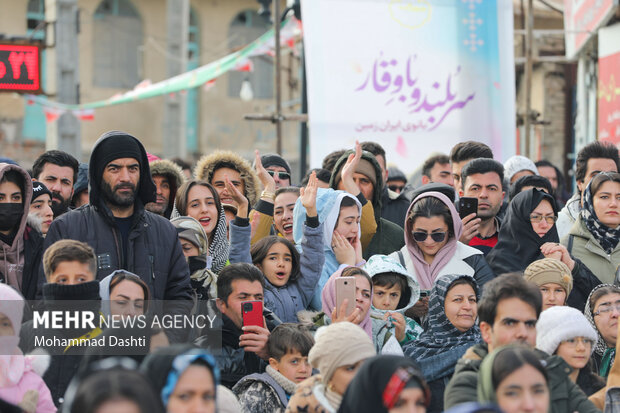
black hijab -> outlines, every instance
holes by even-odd
[[[528,265],[538,259],[544,258],[540,251],[540,247],[547,242],[559,243],[559,239],[555,223],[542,238],[532,228],[529,216],[534,209],[539,205],[541,201],[546,200],[550,203],[556,216],[558,212],[554,197],[541,190],[534,188],[516,195],[509,205],[498,236],[498,242],[486,258],[490,266],[496,275],[511,272],[523,272]]]
[[[426,405],[430,402],[430,391],[416,363],[407,357],[391,355],[380,355],[367,360],[358,371],[345,392],[338,413],[387,413],[391,407],[398,399],[398,396],[404,388],[420,388],[424,392]]]

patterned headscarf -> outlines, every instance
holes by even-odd
[[[620,228],[609,228],[600,221],[595,212],[593,204],[593,195],[591,191],[591,187],[592,181],[590,181],[583,193],[583,207],[581,211],[581,215],[586,227],[606,253],[609,254],[614,250],[620,240]]]
[[[461,332],[450,322],[445,313],[445,300],[449,287],[456,281],[463,278],[470,280],[475,287],[474,291],[479,300],[480,292],[476,282],[471,276],[465,275],[447,275],[442,277],[438,278],[431,292],[429,303],[429,308],[428,327],[420,336],[417,340],[412,343],[411,349],[406,351],[406,354],[418,362],[426,358],[445,352],[454,350],[457,347],[461,347],[464,353],[466,349],[465,346],[471,346],[481,341],[481,336],[479,326],[475,325],[465,332]]]
[[[601,365],[597,373],[603,377],[607,377],[609,370],[614,363],[615,357],[615,347],[608,347],[608,346],[598,329],[595,322],[593,313],[591,309],[591,303],[592,295],[598,290],[602,288],[608,287],[612,288],[616,293],[619,289],[618,287],[611,284],[600,284],[593,289],[589,295],[586,302],[584,312],[585,316],[596,331],[598,336],[598,340],[594,348],[594,352],[602,357]]]

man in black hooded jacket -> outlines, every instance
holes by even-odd
[[[189,270],[174,226],[167,219],[144,210],[144,205],[155,200],[155,186],[151,177],[146,151],[141,143],[134,137],[121,131],[111,131],[102,135],[93,147],[89,164],[89,175],[91,186],[89,195],[90,203],[67,213],[55,220],[50,227],[44,243],[45,249],[60,239],[74,239],[88,243],[94,250],[97,257],[97,279],[101,280],[115,270],[122,269],[135,273],[149,286],[151,297],[156,300],[174,300],[184,309],[184,302],[192,297]],[[39,279],[40,284],[46,279],[41,272]]]

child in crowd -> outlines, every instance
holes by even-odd
[[[49,390],[41,377],[41,371],[35,371],[39,365],[38,361],[45,361],[38,358],[46,356],[24,357],[18,346],[24,306],[24,301],[20,294],[8,285],[0,284],[0,399],[20,407],[22,411],[29,413],[38,413],[57,412]]]
[[[268,340],[269,362],[265,373],[249,375],[243,378],[233,387],[233,391],[238,397],[243,410],[255,413],[283,413],[291,396],[295,391],[296,385],[311,376],[312,370],[308,362],[308,354],[314,343],[312,336],[301,324],[284,323],[274,329]]]
[[[84,313],[92,313],[92,320],[98,320],[100,309],[99,282],[95,280],[96,268],[96,258],[93,249],[87,244],[79,241],[66,239],[57,241],[46,250],[43,256],[43,265],[47,283],[42,286],[43,300],[43,308],[47,310],[80,311],[85,318]],[[54,402],[59,407],[62,403],[62,398],[71,379],[77,371],[85,348],[75,345],[77,340],[97,338],[103,331],[99,328],[92,329],[85,324],[61,329],[52,329],[34,328],[33,322],[29,321],[23,325],[20,337],[20,346],[24,352],[31,352],[35,347],[35,337],[41,337],[62,343],[63,340],[76,339],[68,345],[46,346],[45,350],[51,353],[51,364],[43,378],[50,389]],[[69,301],[77,301],[75,308],[71,309]]]
[[[373,297],[371,311],[371,316],[379,317],[391,324],[390,330],[402,346],[416,339],[423,331],[422,327],[412,319],[405,316],[404,312],[413,306],[419,300],[420,292],[419,285],[409,273],[398,263],[394,259],[384,255],[373,255],[364,266],[372,280],[373,288]]]
[[[323,226],[319,221],[316,208],[317,178],[313,174],[307,187],[301,189],[301,202],[306,210],[306,216],[303,228],[304,235],[302,241],[302,246],[304,253],[300,256],[294,245],[285,238],[274,236],[270,236],[262,239],[251,247],[252,262],[263,272],[265,278],[265,306],[271,310],[284,322],[298,322],[297,313],[306,309],[310,303],[324,264],[325,257],[323,253]]]
[[[565,306],[573,286],[573,278],[570,269],[562,262],[554,258],[544,258],[533,262],[525,269],[524,276],[527,280],[539,286],[543,300],[543,311],[555,306]]]

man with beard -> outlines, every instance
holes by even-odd
[[[33,165],[33,180],[41,182],[52,192],[52,210],[56,218],[68,211],[73,195],[73,186],[77,179],[79,164],[78,160],[71,155],[63,151],[55,150],[50,150],[39,156]]]
[[[144,205],[155,200],[156,189],[151,176],[146,152],[143,146],[135,137],[120,131],[112,131],[104,134],[94,145],[89,162],[89,173],[90,183],[89,204],[63,215],[53,222],[47,235],[44,245],[45,249],[59,239],[74,239],[88,243],[94,250],[97,257],[97,279],[101,280],[115,270],[123,269],[137,274],[149,287],[152,297],[157,300],[191,300],[191,291],[189,271],[175,228],[168,220],[145,210]]]
[[[500,225],[500,221],[497,216],[501,208],[505,193],[502,189],[502,183],[504,175],[504,169],[502,164],[492,159],[479,158],[470,161],[461,169],[461,181],[462,187],[459,193],[460,197],[473,197],[478,199],[477,213],[473,213],[463,218],[463,233],[459,241],[482,251],[485,256],[497,244]]]
[[[150,203],[144,207],[149,211],[169,219],[173,209],[176,193],[178,189],[185,181],[185,176],[181,167],[171,161],[163,159],[157,159],[150,162],[150,169],[151,175],[156,186],[156,202]]]

